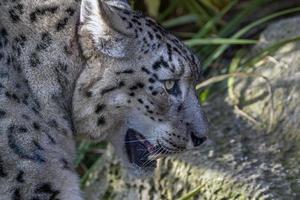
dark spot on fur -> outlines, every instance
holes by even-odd
[[[141,22],[140,22],[136,19],[132,19],[132,23],[133,22],[138,25],[141,26],[142,25]]]
[[[144,88],[144,84],[140,82],[138,82],[137,85],[139,88]]]
[[[134,97],[136,95],[134,94],[136,93],[132,92],[128,94],[130,95],[128,96]]]
[[[25,181],[23,175],[24,177],[24,171],[20,170],[16,178],[17,182],[22,183],[26,182]]]
[[[19,103],[20,103],[20,100],[18,96],[14,93],[12,93],[11,96],[12,99]]]
[[[44,194],[42,193],[50,195],[49,199],[51,200],[55,200],[57,195],[59,194],[59,191],[57,190],[52,189],[52,185],[51,187],[50,183],[44,183],[42,184],[37,186],[36,190],[35,188],[35,193],[40,194]]]
[[[6,29],[4,28],[2,28],[0,32],[0,38],[1,40],[0,41],[1,47],[5,47],[8,43],[8,39],[7,36],[8,38],[8,33]]]
[[[16,188],[13,193],[12,196],[12,200],[21,200],[21,198],[20,189],[18,188]]]
[[[123,13],[127,15],[128,15],[132,14],[127,10],[123,10]]]
[[[11,19],[13,23],[16,23],[20,21],[20,17],[19,16],[16,12],[15,10],[11,9],[10,11],[9,9],[9,14]]]
[[[47,48],[51,45],[52,40],[51,36],[49,32],[44,32],[43,34],[42,32],[41,38],[41,42],[37,45],[36,49],[39,51],[41,50],[45,50]]]
[[[63,159],[62,157],[61,162],[63,166],[62,165],[63,169],[71,170],[70,169],[70,165],[68,161],[64,158]]]
[[[31,109],[35,114],[40,115],[39,111],[34,107],[31,107]]]
[[[95,113],[98,114],[102,111],[104,111],[102,110],[106,107],[105,106],[104,104],[99,104],[96,106]]]
[[[105,118],[102,116],[100,116],[97,121],[97,124],[98,126],[103,125],[106,123]]]
[[[153,91],[152,94],[154,96],[155,96],[159,93],[157,91]]]
[[[138,99],[138,102],[142,104],[144,103],[142,99]]]
[[[33,124],[32,125],[35,130],[40,130],[41,127],[38,122],[33,122]]]
[[[74,9],[70,7],[71,8],[67,8],[66,11],[70,16],[73,16],[75,12],[75,10]]]
[[[41,63],[38,57],[37,53],[32,53],[30,57],[30,61],[29,59],[31,67],[37,67],[40,63],[41,65]]]
[[[153,75],[153,77],[157,80],[159,80],[158,76],[155,72]]]
[[[56,142],[54,138],[50,135],[47,133],[46,134],[48,138],[52,144],[56,144]]]
[[[114,90],[122,88],[122,87],[126,85],[125,84],[122,80],[121,82],[119,82],[118,86],[108,88],[104,89],[101,91],[101,95],[103,95],[110,92],[114,91]]]
[[[67,24],[69,19],[66,17],[64,18],[58,22],[57,27],[56,25],[56,30],[59,31],[63,30],[64,28]]]
[[[22,114],[22,118],[24,118],[26,120],[30,120],[30,117],[28,115]]]
[[[6,97],[10,99],[11,98],[11,94],[7,91],[6,90],[5,95]]]
[[[153,64],[152,68],[155,70],[157,70],[161,68],[161,61],[157,61]]]
[[[1,158],[0,156],[0,178],[3,177],[7,177],[8,175],[4,170],[4,163],[2,159]]]
[[[155,39],[154,38],[153,34],[152,33],[148,31],[148,35],[151,40]]]
[[[58,66],[58,68],[65,72],[67,72],[68,68],[68,65],[64,63],[60,62],[59,62],[57,66]]]
[[[151,72],[147,69],[144,67],[142,67],[141,70],[147,74],[151,74]]]
[[[15,86],[18,90],[19,89],[21,88],[21,85],[18,83],[16,83]]]
[[[137,90],[139,88],[137,86],[133,86],[128,89],[132,90]]]
[[[21,14],[23,14],[24,13],[23,8],[24,10],[24,6],[21,4],[16,4],[18,5],[14,6],[14,10],[15,9]]]
[[[150,114],[153,114],[153,111],[150,110],[146,111]]]
[[[89,98],[92,97],[92,92],[90,91],[86,91],[85,94],[85,96]]]
[[[180,112],[183,108],[183,104],[180,104],[177,109],[177,112]]]
[[[128,69],[123,71],[117,72],[116,73],[117,75],[124,74],[133,74],[134,72],[134,70],[132,69]]]
[[[28,129],[24,127],[19,127],[18,130],[19,132],[24,133],[28,132]]]
[[[28,102],[29,94],[25,93],[23,97],[22,102],[23,104],[28,105]]]
[[[37,21],[37,16],[41,16],[45,15],[49,13],[53,14],[58,10],[58,6],[48,6],[50,7],[38,8],[34,11],[30,13],[29,17],[30,17],[31,22],[33,22]]]
[[[120,88],[126,85],[125,84],[122,80],[121,83],[120,81],[118,87]]]
[[[0,110],[0,119],[4,118],[6,114],[7,113],[3,110]]]
[[[33,143],[37,150],[44,150],[44,149],[37,141],[33,140]]]
[[[49,121],[49,125],[52,127],[57,128],[58,126],[58,124],[56,120],[53,119]]]
[[[156,38],[159,40],[163,39],[161,38],[163,37],[159,34],[156,34]]]
[[[149,78],[148,81],[151,83],[155,83],[155,80],[153,78]]]

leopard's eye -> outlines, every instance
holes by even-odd
[[[164,82],[164,86],[167,93],[171,95],[176,96],[180,94],[181,92],[179,86],[179,81],[177,80],[167,80]]]
[[[168,80],[164,82],[164,86],[167,91],[169,91],[173,89],[175,85],[175,81],[173,80]]]

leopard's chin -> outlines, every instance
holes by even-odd
[[[152,159],[152,155],[156,152],[157,146],[156,146],[152,144],[140,133],[133,129],[128,129],[126,134],[125,137],[125,147],[127,156],[129,161],[133,168],[134,168],[138,171],[151,172],[153,172],[157,165],[157,161],[154,159]]]

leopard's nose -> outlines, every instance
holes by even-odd
[[[201,137],[197,136],[194,132],[191,132],[191,140],[193,144],[194,147],[197,147],[204,143],[207,139],[207,136],[199,136]]]
[[[204,123],[200,126],[196,126],[193,124],[187,123],[187,136],[189,140],[188,141],[187,145],[187,149],[192,149],[196,147],[198,147],[204,143],[206,143],[208,140],[209,142],[208,134],[209,130],[207,124],[208,123]]]

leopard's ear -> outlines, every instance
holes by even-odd
[[[119,58],[126,57],[130,53],[129,49],[134,33],[131,29],[128,29],[127,24],[124,20],[125,15],[132,12],[131,8],[126,0],[82,0],[81,4],[80,23],[79,33],[81,46],[82,46],[84,54],[92,54],[91,49],[96,50],[96,51],[112,57]]]

